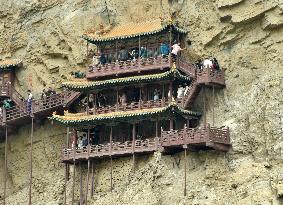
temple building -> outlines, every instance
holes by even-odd
[[[66,164],[66,171],[71,163],[76,167],[84,163],[88,163],[88,176],[89,174],[90,164],[94,164],[97,159],[109,158],[111,169],[111,180],[109,188],[113,190],[112,173],[112,159],[125,156],[132,156],[133,162],[133,172],[135,168],[135,156],[152,153],[158,151],[164,154],[190,150],[192,151],[212,149],[223,151],[229,151],[230,145],[229,128],[225,127],[218,128],[206,122],[205,101],[203,103],[204,108],[202,112],[192,109],[198,95],[205,94],[207,87],[211,87],[214,95],[214,89],[221,89],[225,87],[224,70],[206,68],[198,69],[181,51],[174,57],[171,53],[172,46],[179,43],[180,48],[186,48],[186,31],[172,22],[167,22],[159,20],[155,21],[116,26],[108,29],[101,29],[95,32],[89,32],[82,36],[87,42],[87,56],[92,56],[92,63],[87,67],[86,77],[62,83],[62,86],[71,92],[80,93],[80,97],[69,110],[64,112],[64,116],[54,112],[50,120],[66,125],[67,131],[66,147],[62,150],[62,162]],[[94,190],[93,183],[90,189],[91,196]],[[91,54],[89,46],[95,46]],[[87,187],[86,200],[88,195],[89,187]],[[200,118],[203,122],[200,127]]]

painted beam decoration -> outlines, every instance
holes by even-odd
[[[93,115],[88,115],[85,113],[73,114],[66,112],[64,116],[53,113],[52,117],[49,117],[50,120],[53,120],[66,125],[79,125],[93,123],[109,123],[117,121],[119,122],[122,121],[144,120],[161,117],[167,117],[171,113],[175,114],[177,113],[183,115],[191,116],[193,118],[198,118],[202,115],[198,112],[196,112],[185,110],[177,105],[174,101],[167,106],[160,108],[145,109],[132,111],[124,111]]]
[[[91,43],[97,43],[111,41],[115,40],[119,40],[138,37],[141,36],[151,35],[159,33],[172,27],[173,30],[177,32],[182,34],[186,34],[188,32],[174,24],[171,20],[166,21],[162,20],[158,19],[160,20],[156,20],[148,22],[134,23],[125,25],[121,25],[113,27],[105,28],[101,27],[100,30],[96,31],[92,31],[85,34],[81,37]]]
[[[127,77],[113,79],[97,81],[88,81],[84,80],[78,81],[74,81],[66,82],[62,83],[62,87],[64,87],[70,90],[72,90],[82,92],[98,90],[109,88],[116,86],[135,85],[144,83],[148,83],[162,81],[172,80],[176,79],[184,83],[189,83],[191,82],[191,78],[182,74],[176,69],[171,69],[171,70],[163,73],[155,74],[143,75],[139,76]]]
[[[11,59],[7,60],[9,59],[1,61],[0,62],[0,71],[3,70],[8,70],[12,69],[16,67],[19,67],[22,63],[22,61],[18,59]]]

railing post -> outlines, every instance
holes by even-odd
[[[2,108],[2,114],[1,112],[2,116],[2,125],[5,125],[7,121],[7,111],[5,107]]]

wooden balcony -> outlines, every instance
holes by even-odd
[[[162,147],[167,148],[177,147],[181,147],[184,145],[188,145],[195,148],[202,148],[206,147],[218,150],[227,151],[229,150],[230,146],[230,139],[229,128],[218,128],[207,126],[208,127],[198,128],[199,129],[191,128],[185,128],[180,130],[162,131],[161,134],[161,138],[160,142]]]
[[[197,73],[197,83],[200,84],[204,84],[208,86],[214,86],[221,87],[225,87],[225,74],[224,70],[216,70],[212,71],[211,69],[204,69],[202,70],[198,70]]]
[[[49,115],[53,112],[58,110],[59,108],[63,108],[68,102],[69,100],[73,100],[74,96],[78,94],[79,93],[71,92],[64,92],[62,93],[56,94],[48,97],[45,99],[37,100],[33,100],[31,105],[29,108],[27,101],[22,98],[19,97],[18,100],[17,104],[13,107],[9,109],[3,109],[3,112],[1,116],[0,114],[0,121],[1,125],[7,123],[10,125],[17,125],[22,123],[33,114],[36,117],[45,116],[45,117]],[[14,91],[13,94],[9,94],[9,97],[16,95]],[[11,99],[15,99],[17,98],[13,98]]]
[[[89,69],[86,75],[87,79],[93,79],[101,77],[111,76],[115,76],[131,74],[136,73],[146,73],[154,71],[162,70],[167,68],[168,69],[170,68],[170,64],[169,57],[162,58],[160,55],[159,57],[153,58],[140,58],[136,60],[122,61],[118,61],[111,63],[106,63],[105,65],[101,65],[95,66],[93,65],[89,66]]]
[[[106,144],[95,145],[87,146],[81,149],[63,149],[62,154],[62,158],[60,159],[64,162],[73,162],[74,158],[76,160],[85,160],[89,158],[98,158],[96,159],[103,158],[113,156],[113,157],[126,156],[132,155],[133,153],[140,154],[150,153],[155,151],[158,149],[159,145],[159,138],[149,138],[151,139],[140,140],[136,140],[134,144],[132,141],[127,141],[123,143],[119,142],[112,142],[111,146],[110,143]]]
[[[208,126],[204,128],[186,128],[179,130],[161,131],[161,137],[150,138],[143,140],[137,140],[133,143],[132,141],[127,141],[123,143],[119,142],[112,142],[112,146],[110,143],[106,144],[93,145],[89,146],[79,149],[63,149],[61,158],[62,162],[71,163],[75,160],[76,161],[84,161],[90,158],[93,159],[97,159],[106,158],[111,156],[114,157],[129,156],[133,154],[144,154],[151,153],[156,151],[160,151],[165,153],[169,150],[180,148],[182,149],[183,147],[188,146],[195,149],[213,149],[223,151],[228,151],[230,148],[230,134],[228,128],[216,128]]]
[[[126,104],[111,105],[90,109],[90,114],[102,114],[120,111],[128,111],[145,109],[158,108],[164,107],[169,105],[170,101],[169,103],[168,99],[161,99],[157,100],[153,100],[145,101],[134,102]]]

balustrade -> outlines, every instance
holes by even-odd
[[[144,58],[140,58],[133,60],[123,61],[119,61],[108,63],[104,65],[90,65],[87,74],[87,78],[93,78],[103,76],[111,75],[115,75],[129,73],[147,71],[160,69],[169,68],[170,64],[169,57],[163,57],[160,56],[156,57]]]
[[[63,149],[62,154],[62,161],[71,161],[75,158],[76,160],[80,159],[84,159],[88,157],[94,158],[101,157],[105,157],[123,155],[128,155],[133,153],[140,153],[153,152],[159,150],[164,150],[160,148],[179,147],[185,145],[196,145],[211,146],[211,144],[216,143],[220,144],[227,145],[227,151],[230,145],[230,139],[229,128],[218,128],[212,127],[206,126],[208,127],[196,128],[186,128],[179,130],[161,131],[161,137],[150,138],[143,140],[135,140],[134,147],[132,141],[120,142],[112,142],[112,148],[110,151],[110,143],[106,144],[93,145],[82,148],[68,149]]]

